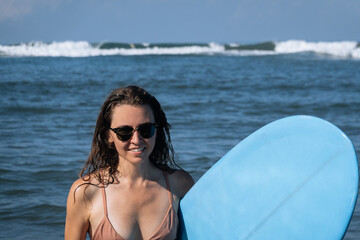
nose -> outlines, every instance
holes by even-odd
[[[134,129],[133,134],[131,138],[131,142],[137,144],[135,143],[139,143],[141,141],[141,137],[138,131],[139,130],[135,130]]]

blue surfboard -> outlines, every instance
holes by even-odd
[[[354,210],[358,191],[358,165],[354,148],[350,140],[342,131],[332,124],[319,118],[308,116],[294,116],[275,121],[258,130],[242,141],[217,162],[213,167],[206,172],[180,202],[181,239],[197,240],[206,239],[338,239],[343,238]]]

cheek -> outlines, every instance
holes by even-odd
[[[115,149],[116,149],[117,153],[121,156],[125,154],[126,150],[125,151],[126,146],[120,142],[116,141],[115,140],[112,144]]]
[[[155,136],[150,139],[149,140],[148,142],[151,147],[151,152],[152,152],[156,144],[156,139],[157,135],[155,133]]]

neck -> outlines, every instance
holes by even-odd
[[[125,182],[129,184],[130,185],[134,185],[141,184],[145,181],[154,178],[154,172],[156,172],[155,168],[151,163],[149,160],[140,162],[138,163],[132,163],[128,161],[123,159],[119,159],[119,163],[118,170],[120,174],[120,178]]]

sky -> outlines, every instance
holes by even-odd
[[[360,0],[0,0],[0,44],[12,44],[36,41],[50,42],[57,41],[87,41],[92,43],[112,41],[117,42],[144,43],[257,43],[267,41],[301,40],[310,41],[360,41]]]

